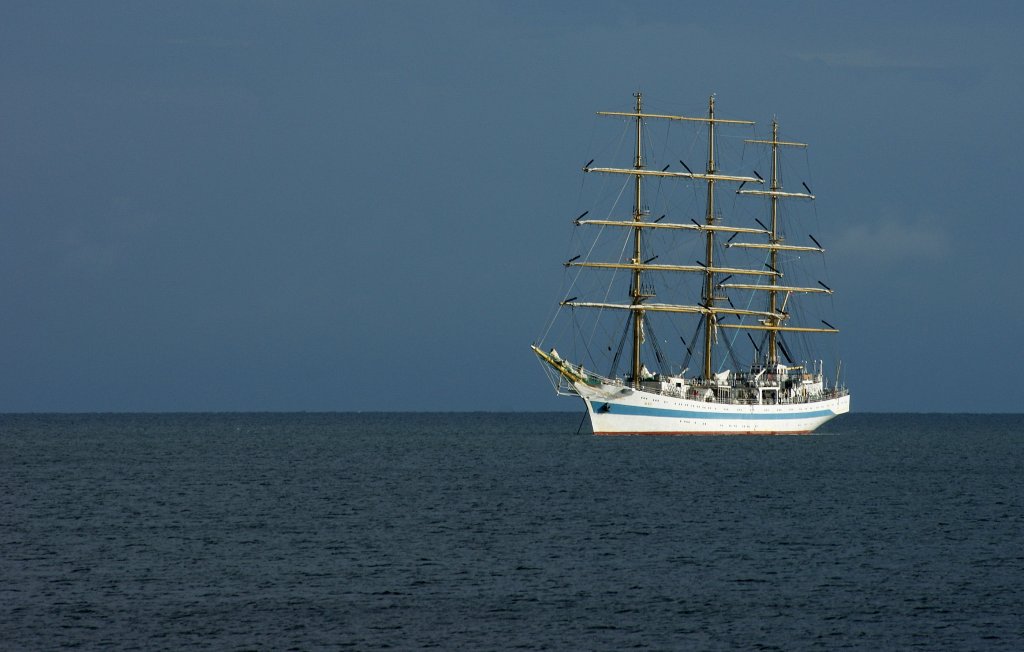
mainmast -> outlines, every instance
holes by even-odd
[[[633,228],[634,236],[634,248],[632,262],[635,266],[633,270],[633,280],[631,289],[632,305],[637,307],[632,310],[633,331],[632,352],[632,381],[637,386],[641,379],[641,345],[643,341],[643,327],[644,311],[639,307],[649,295],[645,294],[642,284],[642,228],[638,225],[643,221],[644,211],[642,205],[642,174],[635,174],[633,222],[637,225]],[[642,106],[642,92],[635,93],[636,131],[634,170],[640,171],[644,168],[642,153],[642,131],[643,127]]]
[[[704,338],[703,379],[711,380],[712,370],[712,357],[714,334],[714,328],[717,320],[713,311],[715,302],[714,291],[714,230],[709,228],[706,232],[706,246],[705,263],[707,267],[703,296],[703,305],[707,310],[704,314],[705,325]],[[707,176],[707,193],[705,222],[709,227],[714,226],[715,218],[714,207],[715,146],[714,94],[709,99]]]

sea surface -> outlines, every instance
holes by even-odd
[[[829,423],[817,435],[788,437],[598,437],[576,433],[581,414],[296,414],[0,415],[0,649],[197,649],[742,650],[1024,650],[1024,416],[850,414]]]

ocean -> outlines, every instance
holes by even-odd
[[[745,650],[1024,650],[1024,415],[847,415],[828,423],[816,435],[787,437],[597,437],[577,433],[580,413],[522,414],[335,414],[0,415],[0,648],[9,650],[82,649],[194,649]]]

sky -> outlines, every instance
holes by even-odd
[[[1015,193],[1024,113],[1024,5],[1012,2],[488,2],[362,2],[294,1],[98,2],[6,2],[0,30],[0,393],[1,412],[212,411],[465,411],[579,410],[578,402],[555,396],[530,349],[558,300],[569,222],[577,213],[581,177],[599,110],[625,110],[639,89],[650,104],[699,114],[714,92],[719,115],[782,122],[786,135],[808,143],[838,320],[840,349],[855,412],[1018,412],[1024,409],[1019,334],[1024,315],[1019,266],[1024,223]]]

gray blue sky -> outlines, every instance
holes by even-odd
[[[1024,316],[1019,267],[1024,228],[1016,193],[1024,92],[1024,6],[1014,2],[704,3],[662,2],[7,2],[0,30],[0,411],[379,410],[576,410],[573,401],[556,400],[527,346],[540,332],[558,294],[567,237],[597,110],[623,109],[638,88],[652,104],[699,113],[713,91],[721,115],[780,121],[789,135],[812,144],[810,157],[842,334],[840,344],[855,411],[1021,411],[1019,326]]]

